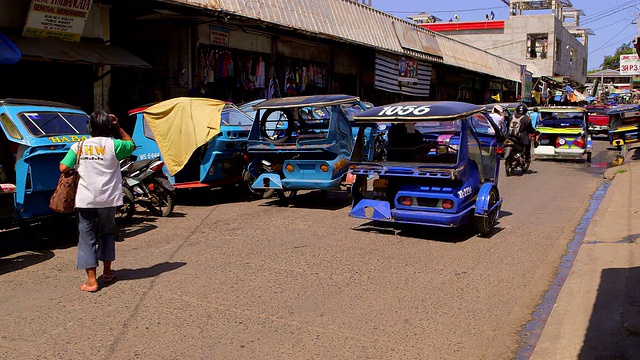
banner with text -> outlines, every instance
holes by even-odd
[[[87,17],[92,4],[92,0],[32,0],[31,5],[25,27],[23,32],[23,36],[40,38],[53,37],[68,41],[80,41],[86,22]]]
[[[640,75],[640,57],[636,54],[624,54],[620,56],[620,75]]]

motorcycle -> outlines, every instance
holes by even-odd
[[[525,149],[516,138],[510,136],[503,142],[504,150],[505,168],[506,176],[512,176],[515,169],[520,168],[523,174],[529,170],[531,162],[531,159],[526,159],[524,151]],[[538,142],[537,137],[540,132],[536,132],[536,134],[531,136],[534,147],[538,147]]]
[[[152,159],[134,161],[128,158],[124,159],[120,161],[121,171],[123,182],[123,206],[119,207],[115,218],[120,222],[128,222],[134,214],[136,205],[142,206],[154,215],[164,217],[168,216],[172,213],[175,203],[174,199],[175,195],[174,187],[170,182],[162,170],[164,163],[159,157]]]

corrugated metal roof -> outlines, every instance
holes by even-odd
[[[405,54],[420,59],[443,63],[515,81],[520,81],[520,65],[439,34],[425,30],[415,24],[359,3],[346,0],[213,0],[164,0],[165,2],[178,3],[224,12],[292,28],[327,38],[336,39],[397,54]],[[442,58],[422,52],[403,48],[398,40],[394,26],[394,22],[435,36],[442,51]]]

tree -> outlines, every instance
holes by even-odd
[[[620,55],[625,54],[631,54],[635,53],[635,48],[631,44],[631,42],[625,43],[618,47],[613,55],[604,57],[604,60],[600,67],[600,70],[609,69],[618,69],[620,66]]]

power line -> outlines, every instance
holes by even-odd
[[[582,24],[584,25],[598,21],[620,12],[636,6],[635,2],[633,4],[625,6],[626,7],[618,8],[617,10],[613,10],[606,14],[604,14],[597,18],[593,19],[594,18],[584,21]]]
[[[630,26],[631,26],[631,23],[629,23],[619,32],[611,38],[605,43],[598,48],[590,52],[589,51],[589,55],[601,49],[612,41],[625,30]]]
[[[618,4],[615,6],[601,11],[590,15],[587,15],[583,18],[587,19],[588,18],[598,17],[610,11],[615,10],[621,7],[622,6],[626,6],[630,4],[634,3],[638,0],[628,0],[626,3]]]

